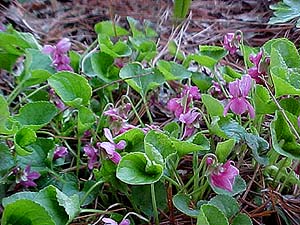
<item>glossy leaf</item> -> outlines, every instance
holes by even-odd
[[[275,104],[271,98],[269,94],[267,89],[264,86],[260,85],[257,84],[255,90],[254,96],[253,97],[255,109],[255,113],[258,114],[270,114],[274,113],[277,108]]]
[[[215,153],[219,161],[224,163],[227,159],[236,143],[234,139],[230,139],[222,142],[218,142],[217,144],[216,151]]]
[[[48,80],[48,82],[50,85],[64,102],[65,103],[70,106],[75,107],[79,107],[82,105],[88,105],[92,94],[92,90],[87,80],[83,77],[77,74],[70,72],[65,72],[59,72],[51,76]]]
[[[125,147],[126,152],[144,152],[144,140],[145,134],[142,130],[138,128],[133,128],[135,129],[131,129],[122,134],[119,135],[113,140],[117,143],[122,140],[126,141],[126,149]]]
[[[212,116],[223,116],[224,111],[224,107],[219,100],[218,100],[214,98],[210,95],[206,94],[202,94],[201,97],[202,101],[206,108],[209,115]]]
[[[180,194],[176,194],[172,199],[172,201],[174,205],[178,210],[187,215],[196,219],[200,212],[200,209],[195,207],[196,208],[192,208],[191,205],[191,198],[188,196],[184,194],[178,193]]]
[[[115,36],[121,36],[129,34],[129,32],[125,29],[115,24],[111,21],[103,21],[101,22],[100,22],[95,25],[95,29],[96,33],[101,34],[105,34],[111,37]],[[116,34],[115,32],[116,30]]]
[[[239,213],[232,221],[231,225],[251,225],[253,224],[251,220],[248,215],[243,213]]]
[[[158,70],[154,69],[143,69],[141,65],[137,63],[130,63],[132,64],[128,64],[121,69],[120,72],[119,77],[125,79],[126,77],[126,82],[136,91],[142,96],[146,96],[147,92],[157,87],[165,82],[165,80],[163,76]],[[131,78],[132,79],[127,79],[127,78]]]
[[[191,0],[175,0],[174,5],[173,13],[176,20],[177,19],[184,19],[186,16],[188,12],[191,2]]]
[[[120,40],[118,41],[114,44],[107,35],[100,35],[99,33],[98,38],[98,40],[101,51],[113,57],[114,58],[127,57],[131,55],[132,53],[132,51],[130,47],[124,42]]]
[[[27,147],[35,142],[36,142],[37,137],[35,132],[31,129],[26,127],[22,127],[16,134],[15,133],[14,140],[16,151],[17,154],[23,156],[28,155],[32,153],[32,149],[31,149]]]
[[[83,106],[79,108],[78,115],[78,127],[77,127],[79,134],[82,134],[89,129],[90,129],[95,122],[95,116],[93,112],[88,108]]]
[[[221,211],[221,210],[214,206],[209,204],[205,204],[201,206],[201,208],[200,213],[197,219],[197,225],[229,225],[228,220],[225,216]]]
[[[7,171],[15,165],[14,159],[9,149],[5,144],[0,142],[0,156],[1,160],[0,167],[0,177],[1,177],[8,172]]]
[[[181,80],[186,79],[191,77],[192,73],[179,64],[175,63],[176,62],[171,62],[163,60],[161,60],[157,62],[157,66],[160,71],[165,77],[166,80]]]
[[[124,182],[128,184],[136,185],[140,185],[151,184],[156,182],[162,177],[163,173],[163,168],[162,166],[151,161],[150,160],[145,153],[137,152],[133,152],[135,153],[130,153],[122,157],[122,158],[118,165],[117,170],[117,178]]]
[[[239,211],[239,206],[237,202],[233,197],[226,195],[218,195],[214,197],[209,201],[209,204],[213,205],[223,212],[225,216],[229,219],[233,216],[237,214]]]
[[[293,133],[291,129],[285,120],[281,112],[277,111],[276,111],[274,119],[271,123],[270,127],[271,131],[272,143],[274,150],[280,154],[294,159],[300,159],[300,144],[298,144],[296,138]],[[297,118],[289,113],[285,112],[288,116],[295,128],[296,126],[297,128]],[[299,129],[297,129],[298,131],[299,133]]]
[[[14,117],[14,119],[18,121],[22,126],[25,126],[30,128],[34,130],[37,130],[49,123],[55,116],[58,112],[58,110],[52,103],[48,102],[40,101],[41,102],[36,102],[28,103],[20,109],[19,114]]]

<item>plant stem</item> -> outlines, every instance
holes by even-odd
[[[19,94],[21,91],[23,87],[23,85],[25,82],[25,80],[22,80],[11,93],[8,97],[7,100],[8,105],[10,105],[13,101]]]
[[[78,133],[77,140],[77,149],[76,164],[76,175],[78,178],[80,165],[80,160],[81,144],[81,137]]]
[[[159,225],[158,211],[157,208],[155,193],[155,189],[154,184],[153,182],[150,186],[151,186],[151,194],[152,204],[154,216],[155,221],[155,225]]]
[[[125,98],[128,100],[132,107],[132,110],[138,119],[138,120],[142,127],[146,127],[145,126],[136,109],[136,108],[130,98],[126,95],[124,95],[124,99]]]
[[[152,116],[147,103],[145,96],[142,96],[143,101],[146,109],[146,111],[150,124],[153,124],[153,121]]]
[[[243,32],[241,31],[237,31],[236,34],[238,34],[238,32],[241,36],[241,41],[240,45],[243,56],[244,64],[246,72],[247,70],[248,72],[248,67],[246,58],[244,42]]]
[[[274,186],[275,184],[275,183],[277,180],[278,176],[286,163],[286,162],[288,159],[288,158],[287,156],[284,160],[284,162],[283,162],[281,167],[277,169],[279,170],[276,172],[276,173],[272,183],[273,183]]]
[[[85,194],[81,200],[80,203],[80,205],[84,204],[85,201],[91,192],[99,185],[103,183],[103,180],[101,180],[97,182],[90,188],[89,189]]]

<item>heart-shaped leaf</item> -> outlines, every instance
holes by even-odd
[[[192,73],[179,64],[175,63],[176,62],[171,62],[163,60],[159,60],[161,61],[158,61],[157,66],[160,71],[165,77],[166,80],[182,80],[191,77]]]
[[[59,72],[51,76],[48,80],[48,82],[50,85],[64,102],[65,103],[70,106],[75,107],[79,107],[82,105],[88,105],[92,94],[92,90],[87,80],[83,77],[77,74],[71,72],[67,72],[65,71],[63,72]]]
[[[197,225],[229,225],[228,220],[222,212],[222,211],[213,205],[209,204],[205,204],[201,206],[201,208],[200,213],[197,218]]]
[[[136,185],[140,185],[151,184],[156,182],[162,177],[163,173],[163,168],[161,165],[157,164],[149,159],[145,153],[137,152],[133,152],[135,153],[130,153],[122,157],[122,158],[118,165],[117,170],[117,178],[124,182],[128,184]]]
[[[32,149],[28,148],[28,146],[36,142],[37,137],[35,131],[27,127],[24,127],[17,131],[17,132],[14,137],[14,141],[16,149],[16,153],[19,155],[23,156],[28,155],[32,153]]]

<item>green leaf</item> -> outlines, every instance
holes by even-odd
[[[175,0],[174,5],[173,14],[176,20],[177,19],[184,19],[186,16],[188,12],[189,8],[191,4],[191,0]]]
[[[119,76],[112,76],[110,73],[111,70],[114,64],[114,58],[111,56],[103,52],[98,52],[100,53],[94,53],[91,57],[91,61],[92,67],[94,71],[100,79],[107,83],[111,82],[119,78],[117,77]]]
[[[128,35],[129,33],[127,30],[113,23],[111,22],[113,21],[104,21],[97,23],[95,26],[95,30],[97,34],[105,34],[111,37],[115,36],[115,35],[119,36]],[[116,35],[115,33],[116,30]]]
[[[269,22],[269,24],[273,24],[284,23],[289,22],[289,21],[299,17],[300,11],[300,4],[298,0],[284,0],[280,2],[272,5],[270,5],[270,9],[272,9],[274,14],[270,19]],[[300,20],[298,19],[296,25],[297,29],[298,28],[300,27]]]
[[[57,225],[45,209],[40,205],[30,200],[24,199],[22,199],[7,205],[3,213],[2,218],[1,224],[4,225],[17,225],[21,224],[26,225]]]
[[[145,137],[144,144],[145,142],[145,152],[151,161],[154,161],[161,164],[165,161],[168,156],[174,153],[176,153],[176,151],[174,148],[171,140],[167,135],[156,131],[150,130]]]
[[[178,59],[183,61],[185,58],[184,54],[183,53],[179,48],[178,50],[178,46],[177,44],[174,40],[170,40],[172,41],[169,41],[168,48],[169,54],[174,57],[176,56]]]
[[[136,185],[140,185],[151,184],[156,182],[162,177],[163,173],[163,167],[160,165],[150,161],[146,154],[145,153],[137,152],[133,152],[135,153],[130,153],[122,157],[122,158],[117,168],[117,178],[124,182],[128,184]]]
[[[131,129],[121,134],[114,138],[114,140],[116,143],[122,140],[126,141],[126,146],[125,151],[128,152],[144,152],[144,140],[145,134],[142,130],[138,128],[133,128],[135,129]]]
[[[87,108],[83,106],[79,108],[78,113],[78,130],[79,134],[82,134],[89,129],[90,129],[95,122],[95,116],[91,109]]]
[[[223,142],[218,142],[215,153],[217,157],[220,162],[225,162],[227,159],[236,143],[234,139],[230,139]]]
[[[48,81],[50,85],[64,102],[65,103],[70,106],[75,107],[79,107],[82,105],[88,105],[92,94],[92,90],[87,80],[83,77],[77,74],[70,72],[65,72],[59,72],[51,76],[48,80]]]
[[[17,131],[17,132],[14,137],[14,141],[16,149],[16,153],[19,155],[23,156],[28,155],[32,153],[32,149],[31,149],[27,147],[35,142],[36,142],[37,137],[35,132],[31,129],[26,127],[24,127]]]
[[[129,37],[129,39],[132,45],[132,47],[138,51],[136,61],[142,62],[144,60],[148,62],[152,59],[157,55],[157,51],[156,44],[155,42],[146,38],[135,38]]]
[[[224,111],[224,107],[219,100],[218,100],[214,98],[210,95],[206,94],[202,94],[201,97],[202,101],[206,108],[209,115],[212,116],[223,116]]]
[[[239,213],[232,221],[231,225],[251,225],[253,224],[251,220],[248,215],[243,213]]]
[[[113,57],[114,58],[127,57],[131,55],[132,53],[132,51],[130,47],[124,42],[120,40],[118,41],[114,44],[107,35],[100,35],[99,33],[98,38],[98,40],[101,51]]]
[[[239,211],[239,206],[237,202],[233,197],[226,195],[218,195],[214,197],[209,201],[209,204],[213,205],[223,212],[225,216],[229,219],[233,216],[237,214]]]
[[[192,73],[186,69],[181,65],[174,62],[164,61],[166,60],[161,60],[157,62],[157,66],[160,71],[165,77],[166,80],[181,80],[186,79],[191,77]]]
[[[268,91],[264,86],[257,84],[256,84],[254,96],[253,97],[255,109],[255,113],[258,114],[270,114],[274,113],[277,108],[275,104],[271,98]]]
[[[79,66],[81,58],[80,54],[75,51],[69,51],[70,63],[71,67],[73,68],[75,72],[79,72]]]
[[[9,149],[5,144],[0,142],[0,156],[1,160],[0,167],[0,177],[1,177],[7,173],[7,171],[15,165],[13,156],[12,155]]]
[[[298,144],[296,138],[290,128],[280,111],[276,111],[274,119],[271,123],[270,125],[271,133],[272,143],[274,150],[280,154],[293,159],[300,159],[300,144]],[[295,128],[296,128],[299,134],[299,128],[297,128],[297,123],[297,117],[293,115],[288,112],[285,112]]]
[[[0,68],[7,70],[7,71],[11,71],[15,63],[19,56],[17,55],[10,54],[5,52],[1,52],[0,50]]]
[[[299,99],[294,99],[296,98],[288,97],[290,98],[285,98],[281,99],[279,103],[282,108],[292,114],[298,117],[300,114],[300,103]]]
[[[0,132],[2,132],[2,130],[6,130],[5,127],[5,126],[7,119],[10,115],[10,114],[9,110],[8,105],[5,98],[3,97],[5,96],[0,95]]]
[[[212,81],[213,79],[204,73],[194,72],[192,74],[192,82],[198,87],[200,91],[204,92],[208,90],[212,85]]]
[[[196,134],[186,141],[182,141],[175,138],[171,138],[173,143],[174,148],[177,152],[180,157],[193,152],[198,152],[203,154],[207,153],[210,149],[210,145],[209,141],[204,135],[200,133],[196,133]]]
[[[70,197],[69,197],[62,192],[57,189],[56,190],[56,197],[59,205],[63,207],[69,218],[69,221],[71,221],[79,214],[80,210],[79,196],[75,194]]]
[[[140,22],[129,16],[126,17],[130,27],[130,29],[132,33],[133,38],[144,37],[145,37],[145,33],[141,30],[141,26]]]
[[[152,200],[151,197],[150,185],[146,185],[140,186],[132,186],[131,189],[131,194],[130,198],[140,210],[148,216],[150,217],[153,216]],[[165,185],[161,182],[156,182],[154,185],[157,208],[162,211],[165,211],[167,208],[167,194]],[[142,198],[140,197],[143,196]]]
[[[164,131],[166,131],[170,137],[178,138],[180,133],[180,127],[177,122],[173,122],[175,121],[168,123],[164,126],[164,129],[163,127]]]
[[[233,189],[232,192],[230,192],[224,189],[219,188],[215,186],[210,183],[210,179],[208,179],[208,181],[211,187],[215,193],[222,195],[234,196],[245,191],[247,186],[245,181],[240,175],[236,176],[235,181],[233,185]]]
[[[211,58],[217,61],[218,61],[224,57],[227,53],[225,49],[222,47],[216,46],[200,45],[199,48],[199,52],[201,56],[206,56]]]
[[[51,66],[52,62],[51,58],[47,55],[42,53],[40,50],[34,49],[26,49],[26,52],[25,69],[21,75],[19,79],[23,81],[25,81],[24,82],[23,86],[26,87],[34,85],[39,84],[46,81],[55,71],[53,67]]]
[[[214,206],[209,204],[205,204],[201,206],[201,208],[200,213],[197,219],[197,225],[229,225],[228,221],[224,214],[221,211],[221,210]]]
[[[214,117],[211,125],[209,128],[211,132],[223,138],[232,139],[233,139],[237,142],[241,141],[245,141],[245,142],[252,151],[252,153],[257,162],[258,162],[263,165],[264,165],[268,164],[268,160],[266,157],[259,155],[261,154],[268,150],[269,146],[268,142],[262,138],[257,135],[256,135],[246,132],[245,128],[244,128],[235,121],[231,120],[232,119],[223,118],[221,119],[217,117]]]
[[[46,173],[51,162],[48,162],[47,159],[48,155],[51,150],[54,150],[55,145],[53,140],[44,138],[37,138],[35,143],[29,145],[25,148],[32,154],[24,156],[20,156],[18,155],[16,159],[18,164],[19,165],[24,168],[28,165],[31,165],[31,169],[34,171],[38,171],[40,173]]]
[[[6,32],[1,32],[0,35],[0,48],[1,52],[5,52],[10,54],[13,55],[21,56],[25,51],[26,48],[30,48],[30,44],[25,40],[16,34],[10,34]]]
[[[19,114],[14,117],[14,119],[18,121],[22,126],[25,126],[30,128],[34,130],[37,130],[49,123],[55,116],[58,112],[58,110],[53,104],[49,102],[39,101],[40,102],[36,102],[28,103],[20,109]]]
[[[128,64],[121,69],[119,74],[120,78],[125,79],[128,84],[136,91],[142,96],[146,96],[147,92],[157,87],[165,82],[165,80],[163,76],[158,70],[154,69],[143,69],[141,65],[137,63],[130,63],[132,64]],[[133,78],[131,79],[126,79],[128,78]]]
[[[174,205],[178,210],[187,215],[196,219],[200,212],[200,209],[198,208],[192,208],[191,205],[191,198],[188,196],[184,194],[178,193],[180,194],[176,194],[172,199]]]

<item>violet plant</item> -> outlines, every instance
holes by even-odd
[[[165,223],[165,214],[173,224],[179,223],[174,215],[186,214],[194,224],[214,224],[216,217],[219,225],[254,224],[263,218],[251,218],[252,214],[245,211],[245,201],[275,213],[278,209],[276,202],[270,201],[264,204],[254,200],[252,195],[263,196],[268,189],[292,196],[299,194],[299,165],[300,153],[299,103],[300,86],[297,78],[300,65],[300,56],[294,44],[286,39],[271,40],[261,46],[260,51],[244,45],[242,32],[229,33],[224,37],[223,46],[200,46],[199,51],[172,61],[163,60],[157,49],[156,34],[149,22],[142,23],[128,16],[129,31],[107,20],[94,25],[98,38],[82,55],[68,55],[71,45],[70,39],[63,38],[54,46],[46,45],[42,47],[31,34],[19,32],[8,26],[0,31],[0,37],[8,43],[0,43],[0,51],[9,56],[1,68],[14,79],[17,85],[13,90],[2,89],[0,97],[0,155],[4,162],[0,167],[1,206],[4,210],[1,216],[1,224],[16,224],[18,220],[34,224],[68,224],[80,222],[86,217],[85,223],[120,224]],[[243,57],[245,69],[238,71],[228,65],[223,65],[221,59],[229,54],[233,57]],[[18,77],[11,70],[19,57],[24,57],[24,69]],[[245,166],[249,170],[258,171],[263,180],[263,192],[255,174],[252,182],[245,173]],[[292,223],[299,218],[278,210],[278,219]],[[198,71],[190,71],[189,67],[192,60]],[[198,72],[206,70],[207,74]]]

